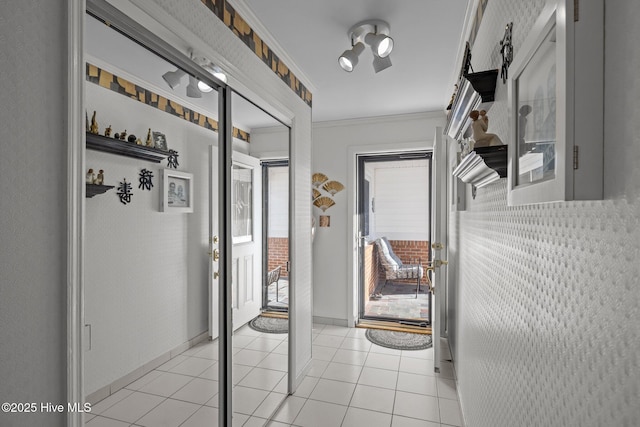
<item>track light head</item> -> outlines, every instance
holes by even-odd
[[[186,73],[180,69],[175,70],[177,71],[171,71],[167,72],[162,76],[165,81],[170,87],[171,89],[175,89],[178,85],[179,87],[182,77],[186,75]]]
[[[377,73],[386,69],[392,66],[392,64],[391,60],[389,56],[383,57],[381,57],[374,55],[373,65],[375,73]]]
[[[189,78],[189,83],[186,90],[186,95],[191,98],[200,98],[202,97],[202,93],[198,86],[198,82],[196,78],[195,77],[190,75]]]
[[[391,52],[393,48],[393,39],[385,34],[378,34],[370,33],[365,36],[365,42],[371,46],[374,55],[380,58],[384,58],[388,56]]]
[[[342,69],[348,72],[353,71],[358,62],[358,58],[360,54],[361,54],[365,47],[363,43],[359,42],[354,45],[351,49],[345,51],[339,58],[338,62]]]

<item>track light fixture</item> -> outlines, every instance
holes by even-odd
[[[389,56],[394,46],[394,40],[389,36],[390,28],[387,22],[380,20],[367,20],[359,23],[353,26],[348,33],[352,45],[351,49],[345,51],[339,58],[338,62],[342,69],[348,72],[352,72],[358,62],[358,56],[363,52],[365,43],[370,46],[374,57],[373,66],[376,73],[388,68],[392,65]]]
[[[195,55],[193,51],[189,49],[189,54],[191,59],[210,73],[217,79],[225,83],[228,81],[226,75],[222,70],[222,69],[205,58]],[[189,74],[189,83],[186,89],[187,96],[193,98],[201,98],[203,93],[209,93],[214,89],[204,82],[198,80]],[[187,75],[187,73],[180,69],[164,73],[162,76],[166,83],[173,89],[179,86],[183,77]]]

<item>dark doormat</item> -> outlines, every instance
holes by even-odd
[[[284,318],[274,317],[268,317],[260,315],[255,318],[249,322],[249,327],[257,331],[265,333],[278,333],[276,334],[288,333],[288,319]]]
[[[376,329],[367,329],[365,335],[368,340],[373,343],[383,347],[401,350],[421,350],[429,348],[432,346],[432,339],[431,335]]]

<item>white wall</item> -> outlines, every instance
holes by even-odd
[[[467,198],[468,210],[452,216],[450,239],[458,259],[457,284],[454,293],[456,318],[450,330],[450,341],[453,345],[462,409],[468,426],[633,426],[640,420],[639,392],[640,316],[639,258],[640,254],[640,137],[638,133],[640,86],[640,50],[636,44],[640,34],[640,3],[633,1],[605,1],[605,195],[604,200],[507,207],[506,179],[478,190],[476,199]],[[488,4],[473,52],[473,66],[476,71],[500,67],[499,44],[505,24],[513,20],[515,55],[545,1],[491,0]],[[490,131],[507,136],[507,96],[505,87],[499,82],[495,102],[489,113],[491,120]]]
[[[2,154],[0,161],[0,239],[3,243],[0,249],[0,392],[3,402],[66,402],[66,242],[67,154],[66,115],[66,2],[55,0],[42,4],[36,1],[4,2],[0,16],[0,39],[2,43],[0,94],[0,122],[2,126]],[[0,426],[60,425],[64,424],[64,414],[33,413],[27,414],[1,412]]]
[[[313,172],[320,172],[344,184],[346,188],[332,197],[336,203],[324,213],[314,206],[314,216],[327,215],[331,217],[330,227],[317,227],[313,248],[314,294],[314,317],[319,321],[342,324],[351,323],[354,303],[352,294],[353,268],[351,261],[354,238],[352,234],[353,218],[348,218],[348,203],[355,207],[355,197],[351,198],[348,194],[355,189],[349,187],[355,180],[355,157],[349,153],[353,151],[370,152],[392,151],[400,149],[431,149],[435,127],[444,125],[444,113],[437,112],[391,117],[318,123],[314,124],[313,133]]]
[[[269,187],[268,191],[269,197],[269,201],[268,205],[269,209],[268,218],[269,218],[268,233],[268,237],[284,238],[288,237],[289,219],[289,172],[288,167],[274,167],[269,169]]]
[[[86,200],[85,323],[91,325],[91,350],[85,353],[85,392],[90,394],[208,330],[208,304],[209,166],[209,145],[218,145],[216,133],[92,83],[85,83],[86,103],[88,111],[96,110],[101,132],[110,123],[114,131],[126,128],[144,140],[148,127],[166,134],[168,147],[179,151],[177,170],[194,174],[194,212],[177,214],[160,212],[161,171],[168,166],[165,159],[160,164],[92,150],[86,152],[86,168],[105,169],[105,184],[117,186],[106,193]],[[132,183],[133,196],[129,205],[122,204],[116,194],[118,183],[124,179]],[[154,172],[152,191],[139,189],[139,171],[144,168]]]

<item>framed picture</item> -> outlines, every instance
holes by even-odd
[[[168,150],[167,145],[166,137],[163,133],[154,131],[155,132],[152,132],[154,144],[154,147],[161,150],[166,151]]]
[[[170,169],[163,169],[161,174],[162,178],[161,185],[160,211],[172,213],[192,213],[194,200],[193,183],[193,174],[177,171]]]

